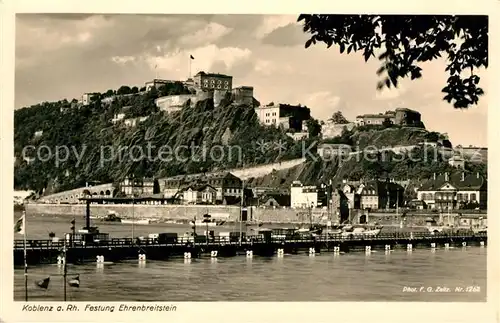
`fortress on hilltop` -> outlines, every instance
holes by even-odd
[[[252,106],[254,101],[253,92],[253,87],[248,86],[244,86],[233,88],[233,77],[228,75],[216,73],[206,73],[200,70],[193,78],[189,78],[182,83],[193,93],[180,95],[171,95],[158,98],[155,102],[158,107],[163,111],[170,113],[181,110],[188,102],[193,105],[200,101],[212,99],[215,107],[219,106],[223,99],[227,98],[231,98],[236,105],[244,104]]]

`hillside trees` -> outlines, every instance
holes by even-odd
[[[330,121],[336,124],[348,124],[349,122],[344,116],[341,111],[336,111],[338,112],[333,113],[332,117],[329,118],[329,122]]]
[[[86,181],[118,182],[127,176],[163,177],[196,172],[203,168],[209,171],[260,164],[301,157],[301,142],[295,142],[280,129],[262,126],[256,117],[253,108],[248,106],[235,106],[228,102],[215,109],[211,100],[198,102],[195,106],[187,105],[181,112],[168,115],[158,111],[154,100],[164,93],[185,94],[188,90],[172,83],[161,90],[153,89],[147,93],[120,97],[110,104],[101,104],[98,99],[87,107],[60,109],[70,104],[66,101],[44,103],[15,111],[14,121],[15,153],[17,160],[14,171],[15,187],[21,189],[33,189],[40,191],[50,186],[53,191],[84,186]],[[44,161],[34,159],[29,163],[22,159],[23,148],[30,145],[37,149],[44,145],[53,150],[58,146],[70,147],[71,151],[67,159],[56,165],[54,158]],[[148,116],[149,118],[133,127],[127,127],[122,124],[113,125],[110,121],[116,113],[122,112],[124,106],[130,106],[128,117]],[[217,145],[221,147],[223,158],[212,158],[209,151]],[[169,147],[171,152],[159,159],[161,147]],[[231,134],[223,145],[221,138],[228,128]],[[194,159],[190,148],[192,144],[199,146]],[[38,140],[33,134],[40,129],[44,133]],[[188,159],[179,160],[172,154],[178,148],[180,157]],[[259,140],[266,143],[264,150],[256,144]],[[145,154],[145,158],[138,158],[141,151]],[[135,146],[135,156],[130,150]],[[207,153],[203,157],[203,146]]]

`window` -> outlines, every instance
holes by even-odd
[[[466,201],[468,200],[468,193],[463,193],[463,200]]]
[[[470,200],[472,201],[476,201],[476,194],[475,193],[471,193],[470,196]]]
[[[457,193],[457,200],[460,201],[463,199],[462,193]]]

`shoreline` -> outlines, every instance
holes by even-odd
[[[190,205],[114,204],[90,204],[90,215],[94,217],[105,217],[112,211],[120,217],[126,219],[152,219],[157,220],[161,223],[169,222],[176,223],[188,223],[195,218],[200,219],[205,212],[211,214],[213,219],[231,224],[240,223],[240,207],[224,205]],[[258,224],[289,224],[326,223],[329,218],[334,223],[339,222],[338,215],[329,213],[324,209],[309,210],[305,209],[279,208],[267,208],[248,206],[247,213],[247,223]],[[407,221],[404,225],[424,226],[426,221],[431,218],[450,224],[471,225],[487,225],[487,211],[478,212],[477,210],[454,210],[455,212],[449,214],[417,210],[406,214]],[[86,204],[60,204],[28,203],[23,206],[28,215],[51,215],[65,217],[85,218],[86,213]],[[399,225],[405,216],[390,210],[377,212],[367,212],[366,223],[377,222],[382,225]],[[353,210],[349,219],[354,223],[359,222],[359,216],[364,212],[360,210]]]

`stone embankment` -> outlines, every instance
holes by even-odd
[[[188,221],[195,217],[201,218],[203,214],[208,213],[214,218],[222,219],[231,222],[237,222],[240,216],[240,207],[234,206],[175,205],[160,205],[102,204],[91,204],[91,216],[104,216],[114,211],[120,216],[126,218],[151,218],[163,220]],[[311,211],[307,209],[275,208],[248,207],[248,221],[258,223],[326,223],[329,214],[323,209],[316,209]],[[416,212],[408,216],[405,224],[424,225],[430,216],[438,222],[461,221],[460,225],[469,224],[479,224],[486,225],[487,214],[472,214],[462,213],[461,216],[424,212]],[[41,214],[74,217],[84,217],[86,210],[86,205],[80,204],[39,204],[29,203],[25,207],[27,214]],[[391,212],[368,213],[367,222],[378,222],[385,225],[398,225],[402,219],[402,215]],[[350,217],[354,223],[358,222],[361,213],[358,211]],[[335,223],[338,219],[337,214],[331,214],[330,219]]]

